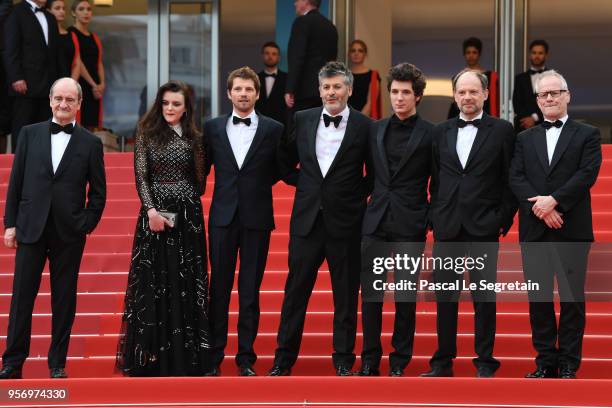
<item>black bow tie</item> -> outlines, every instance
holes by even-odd
[[[399,119],[396,115],[393,115],[391,119],[391,123],[395,126],[397,126],[409,128],[413,128],[416,124],[418,115],[416,114],[415,114],[403,120]]]
[[[529,71],[530,75],[539,74],[543,73],[546,69],[535,70],[533,69],[529,69]]]
[[[250,126],[251,122],[251,118],[247,117],[246,118],[242,118],[235,116],[234,115],[232,120],[234,125],[236,125],[242,122],[243,123],[247,126]]]
[[[563,122],[561,120],[557,120],[554,122],[546,121],[542,122],[542,126],[547,130],[553,128],[551,127],[560,128],[563,126]]]
[[[72,134],[74,130],[74,124],[70,123],[64,126],[58,124],[54,122],[51,122],[50,128],[51,134],[56,134],[62,132],[64,132],[68,134]]]
[[[44,12],[44,8],[34,7],[33,8],[33,12],[35,13],[40,12]]]
[[[463,128],[467,126],[468,125],[472,125],[477,128],[480,126],[481,122],[481,120],[480,119],[476,119],[471,121],[466,121],[462,119],[458,118],[457,123],[458,128]]]
[[[265,79],[267,77],[271,77],[275,78],[277,77],[277,73],[267,73],[265,71],[263,75]]]
[[[333,117],[326,114],[323,114],[323,118],[325,126],[325,127],[329,127],[330,123],[333,123],[335,128],[339,128],[338,127],[342,120],[342,115],[334,116]]]

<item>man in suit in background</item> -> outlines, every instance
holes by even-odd
[[[284,95],[288,74],[278,69],[278,64],[280,60],[280,47],[274,42],[266,42],[262,48],[262,52],[263,62],[265,66],[264,70],[260,71],[258,75],[261,84],[262,90],[255,106],[255,108],[258,112],[275,120],[283,124],[287,123],[287,107],[284,99]]]
[[[11,132],[11,142],[13,152],[17,147],[17,140],[21,127],[48,119],[52,115],[49,109],[48,98],[50,85],[66,71],[58,51],[59,35],[57,22],[54,16],[44,9],[47,0],[24,0],[15,6],[5,23],[5,37],[4,61],[7,74],[7,80],[10,86],[10,95],[14,96]]]
[[[523,130],[528,129],[542,122],[543,118],[542,113],[538,106],[534,91],[534,87],[536,82],[543,72],[547,71],[546,64],[549,50],[549,46],[547,42],[543,40],[533,40],[529,46],[531,67],[528,71],[518,74],[515,78],[515,82],[512,100],[515,114],[514,126],[517,133]]]
[[[431,172],[431,132],[433,125],[418,116],[416,108],[423,96],[426,80],[421,71],[412,64],[404,63],[391,68],[387,79],[390,99],[394,114],[390,117],[376,122],[370,127],[369,142],[375,178],[374,189],[364,217],[362,231],[362,248],[381,242],[402,242],[402,248],[415,258],[420,258],[423,252],[427,229],[427,216],[429,205],[427,195],[427,189]],[[412,356],[415,327],[416,293],[402,293],[398,290],[395,294],[395,321],[392,342],[394,350],[389,356],[390,376],[401,376]],[[362,279],[362,321],[364,342],[361,357],[362,364],[359,375],[366,376],[379,375],[379,367],[382,355],[381,335],[382,323],[382,293],[373,294],[373,300],[367,297],[369,279]],[[395,270],[394,281],[399,282],[403,279],[418,281],[419,271],[405,276]]]
[[[284,146],[285,167],[294,170],[299,162],[299,175],[290,223],[290,237],[288,255],[289,269],[281,313],[274,364],[269,372],[271,376],[289,375],[297,359],[302,338],[307,307],[320,267],[325,259],[329,265],[334,303],[333,342],[333,363],[338,376],[349,376],[355,360],[354,348],[356,335],[360,264],[360,230],[367,197],[372,184],[364,174],[364,163],[369,165],[367,139],[371,119],[347,106],[347,101],[352,91],[353,75],[342,62],[328,62],[319,73],[319,88],[323,107],[296,112],[295,125]]]
[[[11,109],[10,100],[8,96],[8,87],[6,75],[6,71],[4,67],[3,59],[4,49],[4,31],[5,21],[12,8],[12,0],[0,0],[0,154],[5,153],[6,151],[6,135],[10,133],[11,129]]]
[[[321,106],[321,99],[317,91],[319,83],[317,77],[320,69],[328,62],[336,59],[338,50],[338,34],[335,26],[318,11],[322,0],[294,0],[295,8],[298,16],[293,23],[288,46],[288,76],[285,97],[286,105],[295,112],[313,107]]]
[[[540,284],[539,291],[529,292],[529,307],[533,346],[537,352],[535,372],[527,374],[526,378],[575,378],[581,361],[583,336],[586,320],[584,292],[588,255],[593,235],[590,189],[596,181],[602,160],[599,129],[575,121],[568,117],[567,108],[570,101],[570,92],[566,81],[557,71],[545,71],[538,79],[535,88],[538,104],[544,119],[542,124],[522,132],[518,136],[510,173],[510,184],[519,201],[519,239],[521,243],[525,281],[529,279]],[[554,279],[556,274],[561,308],[559,322],[557,326],[553,299]]]
[[[52,120],[23,127],[13,163],[7,195],[4,219],[4,245],[16,249],[15,270],[7,336],[7,346],[2,358],[3,367],[0,373],[2,379],[21,378],[22,367],[29,353],[32,313],[45,262],[49,259],[52,313],[52,334],[48,360],[51,378],[66,378],[65,365],[71,330],[75,315],[77,295],[77,279],[87,234],[92,232],[100,220],[106,201],[106,186],[102,144],[100,139],[75,123],[82,98],[80,84],[70,78],[62,78],[51,86],[50,104],[53,115]]]
[[[227,94],[233,105],[233,112],[206,122],[204,128],[207,140],[207,164],[215,166],[215,176],[214,191],[209,216],[209,255],[211,268],[210,313],[213,346],[212,357],[214,368],[208,375],[220,375],[219,367],[223,361],[228,332],[228,315],[238,253],[240,253],[240,269],[238,277],[239,309],[238,326],[238,348],[235,360],[241,376],[255,376],[253,366],[257,357],[253,347],[257,334],[260,314],[259,301],[259,292],[266,264],[271,232],[275,227],[273,214],[272,187],[278,180],[277,150],[284,127],[279,123],[254,111],[255,104],[260,92],[260,83],[257,74],[248,67],[242,67],[231,72],[227,81]]]
[[[460,110],[459,117],[448,120],[435,128],[432,141],[433,161],[430,216],[433,227],[435,243],[433,257],[445,259],[483,258],[483,268],[469,268],[470,282],[496,283],[499,236],[507,233],[511,226],[517,207],[516,200],[508,185],[508,174],[514,147],[514,132],[511,123],[490,116],[483,112],[484,101],[488,96],[486,75],[466,68],[453,78],[454,98]],[[457,352],[456,340],[457,334],[458,300],[461,290],[461,284],[458,288],[436,292],[438,349],[430,361],[431,370],[421,376],[430,377],[453,376],[452,364]],[[474,360],[478,377],[492,377],[500,364],[493,356],[496,325],[496,313],[495,292],[480,290],[471,292],[475,315],[475,349],[477,356]],[[459,282],[466,270],[434,268],[434,281],[445,284]]]

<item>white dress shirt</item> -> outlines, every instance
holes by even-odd
[[[546,131],[546,140],[549,165],[552,161],[553,155],[561,133],[563,127],[567,121],[569,115],[565,115],[565,116],[559,119],[564,123],[560,128],[552,127]]]
[[[227,123],[226,128],[227,133],[233,153],[239,168],[241,168],[253,140],[254,139],[258,124],[258,117],[254,110],[246,117],[251,118],[251,124],[248,126],[241,122],[235,125],[233,123],[233,116],[244,118],[235,111],[233,111]]]
[[[265,81],[266,97],[269,97],[270,95],[276,79],[276,77],[270,76],[265,76]],[[271,71],[269,71],[265,69],[264,72],[266,74],[274,74],[278,75],[278,69],[275,69]]]
[[[324,108],[322,112],[317,130],[316,141],[316,154],[322,175],[325,177],[339,149],[344,137],[350,111],[348,106],[339,114],[343,117],[337,129],[333,123],[331,123],[326,128],[323,118],[323,113],[331,116],[328,111]]]
[[[470,124],[462,128],[458,128],[458,132],[456,146],[456,150],[460,161],[463,168],[465,168],[471,150],[476,136],[478,131],[478,128]],[[479,115],[470,120],[482,119],[483,114],[482,110]],[[459,118],[467,122],[468,120],[461,113]]]
[[[49,40],[48,31],[49,30],[48,25],[44,12],[36,12],[34,14],[42,28],[44,34],[45,42],[48,45]],[[31,0],[26,0],[26,1],[31,7],[32,12],[35,8],[38,8],[38,5]]]
[[[71,134],[68,134],[62,131],[56,134],[51,134],[51,157],[52,161],[53,173],[55,174],[60,163],[66,148],[71,138]],[[76,126],[76,121],[73,121],[71,125]],[[59,124],[55,119],[52,119],[52,122]]]

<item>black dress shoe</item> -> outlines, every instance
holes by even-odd
[[[51,368],[50,371],[50,378],[68,378],[67,373],[66,373],[64,368]]]
[[[392,377],[402,377],[404,373],[404,371],[402,368],[398,367],[391,367],[389,372],[389,376]]]
[[[239,366],[239,376],[255,376],[257,375],[252,366],[249,365]]]
[[[429,371],[421,374],[420,377],[453,377],[454,375],[452,367],[434,367]]]
[[[203,376],[213,376],[211,377],[221,376],[221,372],[220,367],[215,367],[211,369],[203,374]]]
[[[351,370],[347,367],[342,365],[340,365],[336,367],[336,376],[352,376],[353,374]]]
[[[289,368],[284,368],[280,366],[276,365],[275,365],[268,371],[268,376],[290,376],[291,374],[291,369]]]
[[[22,371],[21,367],[5,366],[0,371],[0,379],[21,379],[22,377]]]
[[[525,378],[558,378],[557,369],[554,368],[538,367],[535,371],[526,375],[525,374]]]
[[[569,367],[561,367],[559,371],[559,377],[557,378],[566,379],[575,379],[576,377],[576,370],[573,369]]]
[[[378,368],[366,364],[361,367],[361,369],[357,373],[358,376],[380,376],[380,372]]]
[[[478,367],[476,375],[476,377],[481,378],[493,378],[495,375],[495,370],[491,368],[487,367]]]

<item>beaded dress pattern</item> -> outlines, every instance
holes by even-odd
[[[135,145],[135,165],[136,187],[142,204],[136,226],[116,363],[117,368],[128,376],[162,376],[201,375],[210,369],[210,334],[208,316],[208,282],[205,231],[202,207],[200,198],[205,186],[204,153],[201,139],[192,142],[183,138],[180,126],[172,128],[172,135],[163,146],[153,142],[142,135],[137,135]],[[150,231],[147,211],[151,208],[177,213],[176,222],[173,228],[168,227],[162,232]]]

